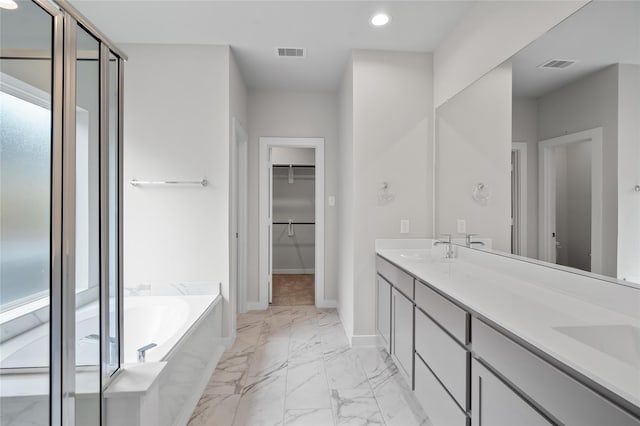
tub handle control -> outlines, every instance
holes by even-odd
[[[149,343],[149,344],[137,349],[138,358],[138,362],[145,362],[146,355],[146,351],[153,348],[157,346],[157,344],[155,343]]]

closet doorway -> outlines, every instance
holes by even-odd
[[[324,138],[270,138],[262,137],[260,141],[260,217],[262,225],[260,231],[260,304],[265,308],[269,305],[314,305],[322,307],[324,303]]]

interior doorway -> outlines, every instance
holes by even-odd
[[[597,128],[539,142],[540,174],[540,259],[553,263],[601,274],[602,261],[602,128]]]
[[[273,147],[271,151],[272,175],[272,236],[271,249],[272,275],[270,301],[271,305],[315,305],[315,269],[315,148],[305,148]]]
[[[264,309],[269,305],[313,305],[322,307],[324,303],[324,138],[279,138],[261,137],[260,143],[260,304]]]

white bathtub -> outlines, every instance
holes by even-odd
[[[222,336],[222,296],[216,296],[137,296],[124,298],[124,363],[120,374],[105,391],[107,426],[177,426],[186,424],[202,393],[226,345],[226,341]],[[137,362],[137,348],[156,342],[156,346],[146,352],[146,363]]]
[[[124,363],[137,363],[137,349],[150,343],[156,343],[158,346],[146,351],[146,361],[164,361],[175,345],[213,302],[217,295],[198,295],[196,296],[148,296],[124,298]],[[49,339],[48,324],[44,324],[2,344],[0,359],[0,368],[14,368],[47,367],[49,363]],[[76,340],[76,364],[86,366],[99,364],[99,341],[85,338],[89,335],[99,333],[98,308],[97,302],[80,309],[77,314]]]
[[[221,338],[221,295],[185,295],[128,297],[124,298],[124,358],[121,373],[114,381],[126,376],[127,366],[145,366],[137,362],[137,348],[155,342],[158,346],[146,351],[146,363],[151,367],[155,364],[164,366],[160,375],[152,380],[156,385],[154,392],[154,419],[135,423],[139,425],[165,426],[185,423],[206,383],[199,383],[211,373],[219,356],[224,349]],[[43,419],[47,419],[49,383],[49,375],[30,368],[48,366],[49,350],[48,322],[2,343],[0,350],[0,366],[8,369],[25,368],[24,373],[0,374],[0,403],[3,419],[9,419],[17,424],[40,425]],[[79,365],[93,365],[98,356],[99,346],[97,340],[82,338],[99,331],[97,304],[92,304],[79,309],[77,315],[77,360]],[[107,406],[110,410],[109,425],[122,426],[135,417],[117,404]],[[77,391],[79,397],[97,392],[93,378],[88,385],[84,384],[80,373]],[[134,391],[121,394],[111,392],[108,397],[111,403],[121,399],[128,403],[132,403]],[[95,373],[88,370],[86,374],[95,377]],[[139,394],[140,401],[149,397]]]
[[[200,295],[196,296],[151,296],[129,297],[124,298],[124,364],[137,362],[137,349],[150,343],[154,343],[158,345],[146,352],[146,362],[165,361],[170,355],[175,345],[182,339],[192,326],[205,312],[212,303],[217,295]]]

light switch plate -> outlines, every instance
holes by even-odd
[[[402,219],[400,222],[400,233],[403,234],[408,234],[410,231],[410,223],[408,219]]]
[[[466,234],[466,220],[462,219],[458,219],[457,222],[457,233],[462,234]]]
[[[335,196],[331,195],[328,198],[328,205],[331,206],[335,206]]]

